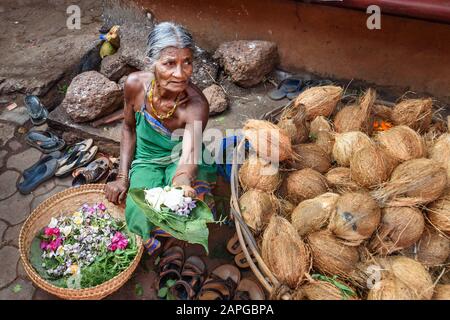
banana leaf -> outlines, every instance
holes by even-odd
[[[191,212],[189,217],[183,217],[167,211],[158,211],[154,209],[146,202],[145,197],[144,189],[135,188],[129,190],[129,193],[136,204],[142,211],[152,224],[159,227],[163,230],[169,233],[174,237],[192,244],[199,244],[203,246],[208,254],[208,243],[209,231],[207,225],[207,223],[214,221],[213,215],[207,204],[196,198],[196,206]]]

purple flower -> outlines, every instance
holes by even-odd
[[[111,243],[108,248],[110,249],[108,250],[114,251],[118,249],[120,249],[122,250],[126,248],[128,244],[128,239],[120,232],[116,232],[111,240]]]
[[[105,211],[106,210],[106,206],[102,203],[100,203],[99,205],[98,203],[98,207],[101,211]]]
[[[49,242],[45,241],[41,241],[40,244],[40,249],[43,250],[47,250],[47,248],[49,244]]]
[[[56,251],[61,244],[62,243],[62,239],[63,238],[59,237],[49,243],[46,248],[47,250]]]

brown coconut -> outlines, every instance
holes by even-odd
[[[309,126],[306,120],[306,114],[303,105],[295,105],[285,109],[280,116],[280,120],[277,124],[289,137],[292,144],[297,144],[302,143],[307,141],[309,137]]]
[[[448,181],[450,184],[450,133],[447,133],[440,136],[433,144],[430,149],[430,153],[429,158],[434,160],[441,164],[442,167],[446,169],[447,173]]]
[[[336,132],[342,133],[352,131],[362,131],[368,134],[371,134],[373,127],[373,120],[371,116],[372,108],[376,99],[376,91],[370,88],[366,92],[360,99],[358,105],[353,105],[347,106],[341,109],[336,115],[334,119],[334,124]]]
[[[340,289],[333,284],[327,281],[318,280],[314,280],[300,287],[300,289],[303,290],[303,295],[305,299],[312,300],[353,300],[357,299],[356,292],[352,295],[346,294]],[[347,284],[342,284],[344,285],[351,289]]]
[[[369,188],[376,186],[379,184],[388,180],[396,164],[395,160],[388,155],[385,149],[377,145],[370,145],[355,152],[350,159],[350,166],[351,178],[362,187]]]
[[[297,155],[296,160],[292,163],[291,167],[295,169],[299,169],[310,168],[315,170],[321,173],[326,173],[331,166],[331,159],[329,156],[322,148],[315,144],[300,144],[292,147],[294,151]]]
[[[312,120],[319,116],[329,117],[333,112],[341,98],[343,91],[342,87],[329,85],[330,86],[322,86],[312,87],[302,92],[295,100],[294,105],[304,105],[308,122]]]
[[[340,195],[333,193],[325,193],[314,198],[303,201],[293,210],[291,220],[293,225],[296,229],[300,236],[304,236],[308,234],[319,230],[326,225],[330,217],[334,212],[336,208],[336,203]]]
[[[239,179],[240,183],[244,190],[252,189],[256,189],[267,192],[273,192],[277,189],[281,182],[281,177],[277,167],[263,159],[259,158],[256,156],[252,155],[245,161],[239,170]]]
[[[264,233],[262,243],[262,258],[277,279],[282,283],[293,289],[297,288],[304,278],[306,273],[308,273],[311,267],[311,260],[308,248],[297,233],[294,227],[284,218],[275,215],[271,219]]]
[[[326,117],[322,116],[317,116],[310,124],[310,129],[309,133],[311,137],[317,136],[318,133],[322,131],[329,132],[333,131],[330,123]]]
[[[442,195],[439,199],[430,204],[427,210],[427,215],[430,222],[434,227],[440,231],[450,237],[450,189],[447,189],[446,193]]]
[[[289,136],[286,135],[282,129],[268,121],[251,119],[246,122],[243,129],[244,135],[251,145],[257,152],[258,156],[273,163],[277,163],[291,158],[293,154],[292,148]]]
[[[443,193],[447,184],[447,177],[445,169],[440,166],[436,161],[429,159],[421,158],[405,161],[396,167],[392,173],[390,180],[379,189],[371,193],[381,204],[389,206],[411,206],[429,203],[439,198]]]
[[[388,255],[392,253],[403,249],[409,247],[419,240],[423,232],[425,224],[423,214],[419,209],[411,207],[389,207],[383,209],[381,223],[377,231],[374,235],[369,246],[372,252],[382,255]]]
[[[439,284],[435,286],[433,295],[432,300],[450,300],[450,284]]]
[[[294,210],[296,206],[292,204],[292,203],[285,199],[280,199],[279,197],[278,202],[279,208],[278,210],[281,216],[286,219],[290,221],[292,213]]]
[[[336,206],[336,211],[330,220],[329,229],[335,236],[345,241],[346,245],[357,246],[370,237],[379,225],[381,218],[381,211],[376,202],[370,195],[369,193],[361,191],[362,192],[351,192],[343,194],[337,201]]]
[[[335,141],[335,136],[332,132],[324,131],[319,131],[314,142],[314,143],[322,149],[327,155],[331,157]]]
[[[380,118],[386,121],[392,121],[392,114],[393,108],[380,104],[374,104],[373,108],[372,109],[372,114],[376,117]]]
[[[337,167],[328,171],[325,176],[327,180],[328,185],[340,193],[351,191],[356,191],[362,189],[355,181],[351,180],[351,176],[350,169],[345,167]]]
[[[276,199],[273,195],[254,189],[250,189],[241,196],[239,200],[239,206],[244,220],[249,227],[256,233],[261,232],[268,223],[270,219],[273,215],[277,213],[278,203]]]
[[[379,142],[384,147],[386,152],[394,159],[400,163],[404,161],[419,158],[426,157],[426,147],[424,139],[415,131],[407,126],[402,125],[400,126],[396,126],[386,131],[381,132],[376,135],[375,140]]]
[[[357,151],[365,147],[369,146],[373,144],[372,140],[365,134],[359,131],[353,131],[335,135],[335,141],[332,152],[333,158],[340,166],[349,166],[352,155]]]
[[[422,263],[422,264],[426,266],[431,267],[439,266],[445,263],[450,253],[450,240],[445,236],[441,234],[432,227],[427,226],[424,231],[420,239],[415,246],[413,250],[415,259]]]
[[[282,194],[291,202],[295,205],[299,204],[302,201],[313,198],[317,196],[326,192],[328,188],[325,177],[318,172],[310,168],[306,168],[301,170],[293,171],[289,173],[283,182],[282,187]]]
[[[370,289],[368,296],[368,300],[430,300],[433,294],[433,283],[430,275],[421,263],[409,258],[401,256],[392,256],[382,260],[381,265],[381,280],[374,287]]]
[[[422,132],[426,132],[431,124],[432,116],[432,101],[431,97],[426,99],[410,99],[404,100],[394,106],[392,113],[392,119],[395,125],[406,125],[417,131]]]
[[[344,279],[348,278],[352,272],[359,260],[359,256],[358,249],[355,247],[345,245],[342,241],[338,240],[332,233],[327,230],[310,233],[307,237],[307,241],[310,246],[313,259],[313,268],[318,271],[327,275],[332,276],[336,275]]]

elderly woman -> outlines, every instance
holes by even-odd
[[[126,221],[130,230],[142,236],[146,242],[146,248],[150,254],[161,246],[156,236],[169,236],[164,231],[151,224],[139,209],[130,196],[126,197],[128,188],[146,188],[163,187],[169,185],[183,187],[186,196],[197,197],[203,200],[212,208],[214,204],[211,192],[216,180],[216,166],[212,164],[205,164],[199,155],[205,149],[202,143],[200,151],[196,144],[196,138],[201,140],[201,135],[208,122],[209,105],[201,90],[189,81],[193,71],[193,54],[195,49],[192,37],[186,29],[173,23],[165,22],[155,26],[148,38],[148,62],[151,66],[149,71],[136,72],[128,76],[124,89],[124,121],[122,131],[120,154],[121,161],[117,180],[107,184],[105,189],[108,200],[115,203],[121,203],[126,199]],[[184,129],[181,143],[171,136],[178,129]],[[173,157],[177,146],[182,147],[177,157]]]

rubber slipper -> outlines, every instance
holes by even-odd
[[[43,163],[48,161],[50,159],[48,158],[59,159],[62,153],[59,151],[55,151],[45,156],[39,160],[34,164],[30,167],[24,170],[22,174],[25,180],[29,175],[33,173],[33,172],[36,168],[37,167]]]
[[[245,278],[240,281],[240,282],[235,295],[234,300],[265,300],[265,295],[263,290],[260,285],[255,282],[255,281]]]
[[[48,111],[45,107],[40,101],[38,97],[34,95],[28,95],[24,98],[24,102],[27,109],[28,114],[33,125],[38,126],[36,125],[41,125],[46,122],[48,115]]]
[[[228,241],[227,245],[227,249],[232,255],[236,255],[243,251],[242,250],[239,240],[239,239],[236,233],[235,233],[232,238]]]
[[[288,93],[292,93],[299,92],[302,84],[302,79],[295,77],[289,77],[281,81],[277,88],[269,92],[268,95],[272,100],[280,100],[286,97]]]
[[[56,151],[63,149],[65,145],[65,141],[59,138],[51,132],[45,131],[32,131],[26,134],[26,142],[33,147],[37,148],[42,152],[47,154]]]
[[[72,155],[77,153],[81,151],[85,151],[89,150],[92,146],[94,141],[92,140],[94,139],[86,139],[71,146],[66,149],[64,153],[60,158],[61,159],[57,162],[60,167],[66,164],[68,160]]]
[[[182,269],[181,274],[181,279],[176,282],[170,289],[172,296],[179,300],[191,300],[195,298],[196,294],[202,285],[205,278],[206,266],[202,259],[197,256],[190,256],[185,262]]]
[[[93,146],[87,151],[82,151],[69,157],[69,158],[65,165],[62,166],[56,171],[55,176],[60,177],[62,177],[66,176],[75,169],[83,166],[93,160],[98,150],[98,146]]]
[[[51,178],[52,178],[57,168],[57,160],[51,157],[46,157],[47,161],[44,162],[37,166],[31,171],[29,171],[28,177],[24,179],[24,181],[18,184],[17,187],[20,193],[25,195],[30,193],[34,190],[41,184]]]
[[[102,179],[108,173],[109,167],[109,159],[105,157],[100,157],[92,162],[87,166],[85,168],[81,168],[78,173],[75,177],[72,182],[72,186],[78,186],[91,183],[95,183]]]

